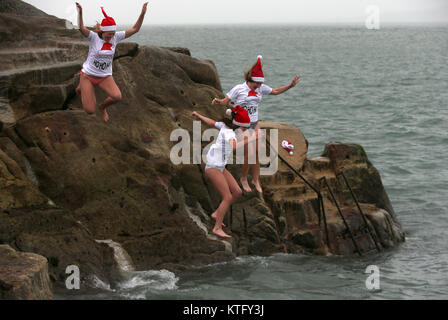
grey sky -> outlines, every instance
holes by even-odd
[[[221,24],[256,23],[356,23],[363,24],[367,16],[366,9],[368,5],[377,5],[380,10],[380,23],[415,23],[441,22],[448,23],[448,1],[444,0],[254,0],[250,1],[238,0],[149,0],[148,10],[144,24],[200,24],[217,23]],[[115,19],[118,24],[133,24],[137,19],[145,0],[78,0],[84,10],[84,23],[88,26],[93,25],[96,20],[100,21],[103,17],[100,9],[101,5],[105,7],[107,13]],[[75,22],[76,18],[75,1],[69,0],[24,0],[49,14]]]

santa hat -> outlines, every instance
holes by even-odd
[[[286,152],[287,151],[290,155],[293,155],[293,151],[292,150],[294,149],[294,145],[290,142],[285,140],[282,141],[282,146]]]
[[[264,82],[264,76],[262,68],[262,57],[260,54],[257,58],[257,62],[255,66],[252,68],[251,77],[253,81],[258,82]]]
[[[108,16],[104,10],[102,6],[101,9],[105,17],[105,19],[103,19],[100,27],[101,29],[101,31],[106,31],[104,32],[111,31],[116,31],[116,24],[113,18]]]
[[[239,105],[238,105],[233,109],[227,109],[226,114],[230,117],[233,113],[233,121],[232,121],[235,125],[248,128],[249,127],[251,122],[247,110],[243,108]]]

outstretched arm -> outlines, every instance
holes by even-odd
[[[211,119],[201,115],[195,111],[193,111],[192,115],[197,117],[198,118],[203,121],[210,126],[213,127],[215,126],[216,121],[215,121]]]
[[[216,105],[217,104],[224,106],[225,106],[230,102],[230,98],[227,96],[223,99],[219,99],[217,98],[213,99],[212,104]]]
[[[271,95],[278,95],[282,93],[283,93],[291,88],[295,87],[299,81],[300,76],[296,76],[292,81],[290,84],[272,90]]]
[[[137,21],[133,27],[125,31],[125,38],[128,38],[139,31],[142,25],[147,9],[148,2],[147,2],[143,4],[143,7],[140,15]]]
[[[84,37],[88,37],[90,32],[90,30],[88,30],[84,25],[83,23],[82,8],[81,6],[77,1],[76,4],[78,11],[78,23],[79,29],[81,33]]]

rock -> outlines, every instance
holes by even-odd
[[[4,13],[23,16],[33,17],[37,16],[44,17],[48,17],[48,14],[40,10],[29,4],[22,1],[12,0],[3,0],[0,4],[0,13]]]
[[[314,253],[322,253],[329,252],[335,254],[348,255],[357,254],[355,247],[339,214],[329,190],[321,179],[325,177],[337,201],[362,253],[370,252],[376,249],[375,243],[376,239],[380,249],[392,247],[402,242],[405,238],[383,186],[378,172],[369,161],[363,148],[358,145],[348,145],[340,143],[328,143],[321,157],[304,159],[298,162],[294,162],[294,157],[289,159],[286,153],[282,158],[298,171],[308,182],[310,186],[283,164],[279,164],[279,170],[274,176],[262,178],[264,183],[266,201],[273,212],[280,236],[290,252],[300,251],[300,247]],[[342,171],[345,175],[367,219],[367,226],[373,234],[372,238],[349,190],[341,176]],[[329,245],[325,231],[323,213],[319,208],[319,196],[316,189],[322,196],[326,216]]]
[[[178,47],[162,47],[162,48],[170,50],[174,52],[175,52],[187,55],[187,56],[191,56],[190,50],[188,48]]]
[[[383,209],[390,213],[396,222],[399,223],[395,216],[395,213],[382,183],[380,174],[368,159],[365,150],[359,145],[354,144],[328,143],[322,155],[329,158],[332,166],[336,173],[344,172],[359,202],[370,203],[375,204],[378,208]],[[344,194],[346,199],[351,198],[348,188],[345,188]]]
[[[46,257],[49,261],[49,274],[51,280],[63,285],[67,276],[65,272],[68,265],[77,265],[81,271],[81,281],[82,285],[86,284],[90,275],[94,274],[104,281],[110,281],[114,276],[116,266],[113,256],[113,250],[104,244],[97,243],[88,229],[81,223],[75,220],[69,211],[48,206],[39,208],[27,208],[0,210],[0,243],[12,244],[21,251],[36,253]]]
[[[49,279],[47,259],[39,254],[31,253],[17,252],[8,245],[0,245],[0,299],[17,300],[43,300],[52,299],[52,286]]]
[[[27,176],[27,160],[16,146],[11,140],[5,137],[0,137],[0,208],[7,209],[19,207],[31,207],[44,205],[49,201],[38,189],[37,182],[33,181],[34,177],[30,176],[29,172]]]

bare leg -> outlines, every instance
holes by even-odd
[[[259,178],[260,172],[260,165],[258,161],[257,164],[252,165],[252,183],[255,187],[257,191],[257,192],[262,193],[262,188],[260,184]]]
[[[252,190],[249,185],[247,180],[248,172],[249,174],[248,153],[248,147],[246,144],[244,147],[244,162],[242,166],[242,175],[240,179],[241,184],[245,192],[249,193],[253,191]]]
[[[95,94],[94,87],[90,81],[85,76],[81,75],[80,77],[80,81],[79,88],[80,88],[82,104],[85,111],[89,114],[94,114],[96,109],[96,99]]]
[[[226,169],[225,168],[223,173],[226,180],[229,186],[230,191],[232,195],[232,202],[230,203],[234,203],[242,194],[242,191],[237,182],[230,172]],[[215,211],[211,216],[212,218],[216,220],[217,218],[217,212]],[[225,227],[225,225],[223,222],[222,226]]]
[[[220,170],[216,169],[208,169],[205,174],[211,181],[222,197],[222,200],[216,212],[216,220],[215,225],[212,231],[215,235],[226,238],[232,237],[228,235],[222,230],[223,219],[231,203],[233,198],[231,193],[226,179],[224,175]]]
[[[262,190],[259,179],[260,173],[260,166],[258,154],[258,147],[259,141],[257,138],[256,145],[256,164],[255,164],[251,166],[252,178],[252,183],[255,187],[258,192],[262,194]],[[255,130],[259,131],[259,125],[258,123],[255,129]]]
[[[106,108],[113,104],[118,102],[121,101],[122,97],[120,89],[119,89],[114,80],[112,76],[109,76],[99,84],[98,85],[100,88],[108,94],[108,96],[99,106],[99,108],[102,113],[102,117],[105,122],[109,121],[109,116],[106,110]]]

